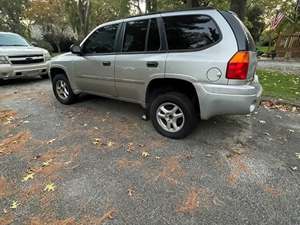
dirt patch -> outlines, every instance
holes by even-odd
[[[0,217],[0,225],[8,225],[12,224],[13,220],[13,217],[10,215],[6,215],[2,217]]]
[[[183,201],[179,204],[178,205],[176,210],[178,213],[191,214],[192,214],[203,209],[208,209],[214,206],[219,206],[224,205],[224,203],[218,199],[216,195],[212,192],[211,192],[206,188],[191,188],[186,195],[186,196]]]
[[[75,224],[75,219],[73,218],[69,218],[61,220],[55,220],[57,219],[47,221],[46,223],[45,220],[46,219],[42,219],[38,217],[35,217],[30,220],[29,225],[75,225],[76,223]]]
[[[229,176],[227,178],[228,183],[232,186],[236,185],[236,184],[238,180],[242,174],[251,175],[251,173],[250,169],[243,161],[240,156],[241,155],[234,155],[228,159],[231,169]]]
[[[280,190],[276,188],[266,185],[262,185],[262,187],[260,187],[264,190],[263,191],[270,194],[274,197],[278,197],[282,195],[282,190]]]
[[[9,185],[5,178],[2,176],[0,178],[0,198],[5,196],[8,195],[9,191]]]
[[[3,154],[11,154],[23,150],[25,145],[31,138],[31,134],[28,132],[21,132],[13,136],[9,136],[9,137],[5,139],[0,142],[0,155]]]
[[[181,166],[179,161],[180,157],[176,156],[172,156],[172,157],[162,160],[163,168],[163,170],[159,173],[158,178],[160,178],[167,181],[172,184],[175,185],[178,183],[178,179],[186,174],[185,173],[185,172]]]
[[[136,168],[142,166],[142,162],[137,160],[135,160],[121,159],[117,161],[117,166],[119,170],[121,170],[131,168]]]
[[[200,191],[197,189],[194,188],[190,190],[186,196],[185,199],[180,205],[177,209],[177,212],[186,213],[190,213],[197,209],[199,206],[199,195]]]
[[[105,222],[109,220],[113,220],[115,216],[117,211],[115,210],[117,209],[110,209],[110,210],[105,213],[105,214],[98,218],[96,217],[87,217],[83,218],[81,222],[79,223],[81,224],[98,225],[104,224]]]
[[[0,111],[0,123],[4,123],[4,124],[8,123],[12,123],[11,122],[14,118],[16,116],[16,112],[9,110],[2,110],[4,111]]]

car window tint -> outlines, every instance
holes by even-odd
[[[145,51],[145,43],[148,25],[148,20],[141,20],[139,21],[135,21],[129,22],[126,24],[126,28],[123,47],[123,52],[136,52]]]
[[[88,39],[85,43],[83,48],[83,52],[88,54],[95,53],[112,53],[114,50],[114,45],[119,24],[113,24],[115,25],[110,25],[100,28],[93,33]]]
[[[207,47],[212,45],[220,40],[221,36],[220,32],[217,26],[211,17],[203,15],[189,15],[187,16],[180,16],[164,17],[164,21],[166,30],[167,37],[169,50],[180,50],[197,49]]]
[[[159,31],[156,19],[151,19],[149,31],[148,45],[147,48],[148,51],[156,51],[160,49],[160,38]]]

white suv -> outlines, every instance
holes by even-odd
[[[48,61],[52,58],[47,50],[41,48],[35,47],[28,43],[24,38],[17,34],[4,32],[0,32],[0,79],[10,79],[24,77],[29,77],[40,76],[44,78],[48,77],[48,69],[49,65]]]
[[[50,73],[55,96],[63,104],[73,103],[77,95],[84,92],[140,104],[146,111],[146,115],[149,116],[158,132],[165,136],[172,138],[182,138],[188,135],[196,125],[199,117],[205,120],[217,115],[228,114],[247,114],[253,112],[259,103],[262,89],[255,74],[257,62],[254,42],[249,32],[239,19],[233,13],[209,9],[166,12],[128,18],[103,24],[91,32],[80,45],[71,47],[71,52],[57,57],[51,62]]]

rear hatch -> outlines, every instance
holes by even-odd
[[[234,13],[226,11],[221,11],[222,16],[224,17],[230,26],[235,36],[237,43],[238,50],[237,54],[243,53],[247,58],[242,62],[246,65],[242,68],[247,70],[245,75],[243,76],[235,76],[237,77],[231,76],[227,77],[230,81],[236,81],[234,83],[239,83],[241,82],[236,82],[237,81],[241,81],[246,82],[252,81],[256,72],[257,62],[257,56],[255,43],[253,38],[251,34],[247,28],[243,23]],[[239,67],[234,67],[234,66],[230,68],[234,68],[237,71]],[[227,69],[227,71],[230,67],[230,61]],[[233,56],[232,60],[233,59],[238,57]],[[227,73],[229,72],[228,70]]]

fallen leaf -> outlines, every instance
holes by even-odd
[[[101,143],[101,139],[97,138],[96,137],[92,143],[95,145],[99,145]]]
[[[27,174],[27,175],[23,177],[22,182],[25,182],[29,180],[34,178],[35,173],[31,173]]]
[[[129,188],[128,191],[128,196],[131,197],[132,197],[135,191],[131,188]]]
[[[127,152],[131,152],[135,150],[134,148],[134,144],[133,143],[129,143],[127,146]]]
[[[298,167],[296,166],[292,166],[291,169],[293,171],[297,171],[298,169]]]
[[[53,139],[52,139],[47,142],[47,144],[52,144],[56,139],[57,138]]]
[[[108,147],[112,147],[114,143],[111,141],[110,140],[107,144]]]
[[[148,152],[144,151],[143,153],[142,151],[142,157],[146,158],[147,157],[150,155]]]
[[[42,167],[46,167],[50,165],[50,163],[54,160],[51,159],[49,160],[48,160],[42,163]]]
[[[264,124],[266,124],[266,121],[262,120],[259,120],[259,123]]]
[[[47,192],[54,191],[55,191],[56,187],[57,186],[53,183],[49,183],[49,185],[48,183],[44,189],[44,191],[49,191]]]
[[[291,133],[295,133],[295,130],[289,129],[287,130]]]
[[[300,153],[296,153],[296,156],[299,160],[300,158]]]
[[[21,204],[17,202],[19,201],[13,201],[10,207],[10,209],[17,209],[17,207]]]

